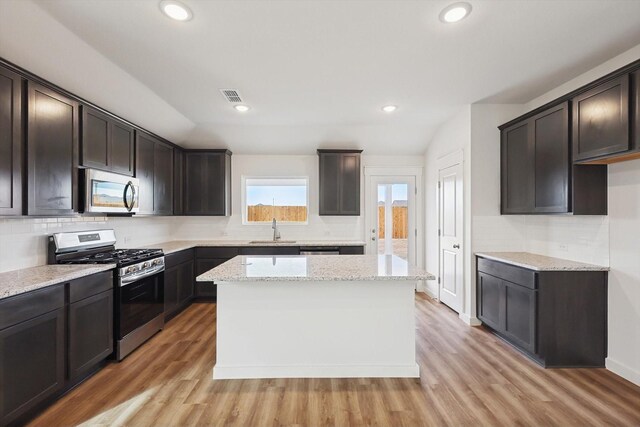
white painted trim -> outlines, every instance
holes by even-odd
[[[476,317],[470,317],[468,314],[464,313],[459,313],[459,318],[465,323],[470,326],[478,326],[482,325],[482,322]]]
[[[380,167],[364,166],[364,172],[365,178],[372,175],[381,176],[414,176],[417,178],[422,177],[423,171],[423,167]]]
[[[464,150],[460,149],[443,156],[437,159],[438,170],[445,169],[449,167],[464,163]]]
[[[431,298],[437,300],[439,299],[439,296],[435,293],[431,292],[427,286],[426,287],[426,283],[423,290],[423,292]]]
[[[382,365],[347,365],[341,366],[337,365],[325,366],[225,366],[216,365],[213,370],[213,379],[237,379],[254,378],[258,379],[271,378],[420,378],[420,370],[417,363],[413,365],[402,366]]]
[[[605,367],[609,370],[631,382],[639,386],[640,386],[640,372],[632,368],[609,357],[605,358]]]

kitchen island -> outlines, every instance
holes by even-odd
[[[419,368],[415,359],[414,291],[418,281],[434,279],[432,275],[396,256],[358,255],[343,256],[326,255],[322,256],[238,256],[197,277],[198,281],[213,281],[218,285],[217,306],[217,358],[213,373],[213,379],[256,378],[278,378],[419,377]]]

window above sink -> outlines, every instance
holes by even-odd
[[[242,176],[242,218],[243,224],[271,224],[274,217],[279,224],[308,224],[308,208],[309,204],[308,177],[248,177]]]

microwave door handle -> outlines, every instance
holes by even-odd
[[[132,182],[130,180],[126,185],[124,189],[123,199],[124,205],[128,212],[131,212],[134,206],[135,202],[135,189]],[[130,206],[127,199],[127,198],[129,187],[131,190],[131,199],[132,201]]]

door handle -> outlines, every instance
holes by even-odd
[[[374,241],[377,239],[375,237],[371,237],[371,240]]]
[[[455,249],[459,249],[460,247],[460,245],[458,244],[454,244],[453,247]]]

